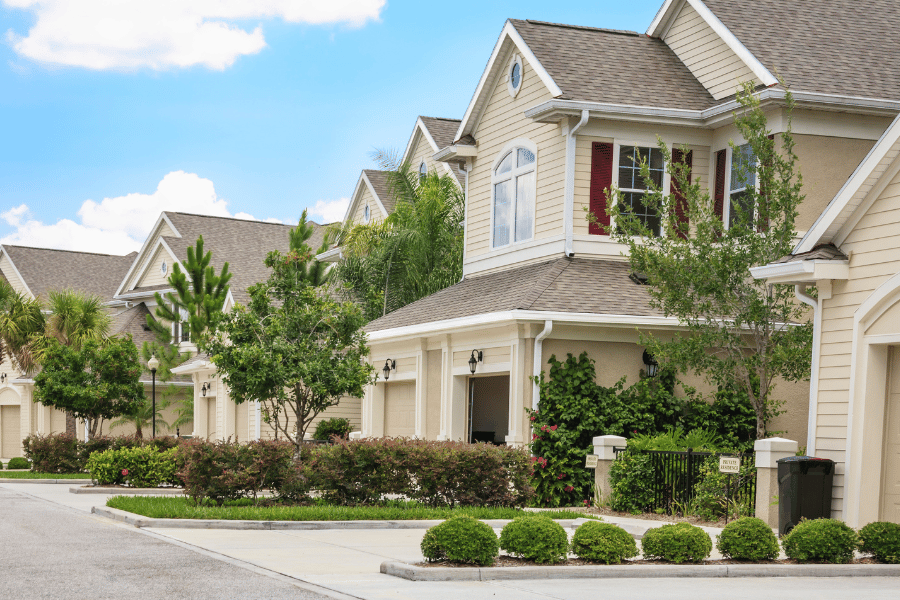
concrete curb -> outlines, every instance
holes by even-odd
[[[395,561],[386,561],[381,564],[381,573],[413,581],[479,581],[502,580],[570,579],[649,578],[699,577],[704,578],[743,577],[900,577],[900,565],[874,564],[849,565],[811,564],[790,565],[740,564],[708,565],[628,565],[501,567],[478,568],[423,567]]]
[[[13,479],[7,478],[0,478],[0,484],[28,483],[47,484],[88,484],[92,483],[92,479],[21,479],[17,478]]]
[[[443,522],[445,520],[368,520],[346,521],[267,521],[176,519],[155,519],[104,506],[96,506],[91,509],[92,513],[140,528],[205,529],[240,530],[332,530],[381,529],[427,529]],[[565,528],[575,529],[586,519],[568,519],[556,521]],[[508,524],[511,520],[484,520],[491,528],[499,529]]]
[[[130,488],[108,487],[70,487],[69,492],[75,494],[102,494],[125,495],[181,495],[184,493],[182,488],[171,488],[167,489],[153,488]]]

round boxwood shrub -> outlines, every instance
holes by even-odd
[[[588,521],[579,526],[573,537],[572,546],[573,553],[581,559],[612,564],[620,563],[625,559],[637,556],[638,552],[634,538],[622,528],[615,525],[593,521]]]
[[[871,554],[880,562],[896,564],[900,563],[900,524],[888,522],[873,522],[862,528],[859,533],[860,540],[859,549],[863,552]]]
[[[523,516],[513,520],[504,527],[499,538],[500,548],[512,555],[539,563],[555,563],[565,560],[568,550],[568,537],[563,527],[548,517],[542,516]]]
[[[776,536],[763,520],[753,517],[744,517],[727,524],[718,538],[717,547],[724,557],[738,560],[759,561],[776,559],[779,554],[779,546]]]
[[[421,550],[424,557],[429,561],[447,560],[482,565],[491,565],[499,553],[499,544],[498,539],[492,528],[486,524],[469,516],[455,516],[427,530],[421,543]]]
[[[7,469],[31,469],[31,463],[26,459],[22,457],[16,457],[9,460],[7,467]]]
[[[853,551],[857,547],[859,538],[854,530],[841,521],[832,519],[801,520],[781,541],[786,555],[790,558],[803,562],[848,563],[853,557]]]
[[[346,438],[353,429],[348,419],[340,418],[331,418],[329,419],[324,419],[317,424],[313,437],[316,440],[330,440],[332,436],[337,436],[341,438]]]
[[[676,563],[689,562],[698,562],[708,557],[712,548],[712,542],[708,534],[701,528],[685,523],[665,525],[661,527],[648,530],[642,539],[642,546],[644,558],[651,559],[661,559]]]

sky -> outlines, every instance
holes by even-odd
[[[296,223],[304,208],[319,223],[341,220],[362,168],[376,168],[371,155],[376,150],[404,150],[418,115],[462,118],[507,17],[645,32],[663,0],[549,2],[545,0],[425,2],[365,0],[0,0],[0,243],[119,254],[138,250],[162,210]]]

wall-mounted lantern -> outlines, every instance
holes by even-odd
[[[654,356],[648,352],[649,351],[644,350],[642,358],[644,364],[646,368],[646,373],[648,377],[655,377],[658,373],[658,363]]]
[[[210,386],[205,382],[204,382],[201,387],[201,394],[202,396],[206,396],[207,392],[210,388]]]
[[[391,370],[396,370],[396,361],[388,358],[385,362],[384,366],[382,370],[384,375],[384,379],[387,381],[389,378]]]
[[[5,383],[7,377],[6,373],[2,373],[1,375],[0,373],[0,384]]]
[[[470,371],[473,375],[476,371],[477,363],[483,361],[483,352],[479,350],[473,350],[470,358],[468,362],[470,369]]]

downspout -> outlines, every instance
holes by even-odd
[[[542,365],[542,341],[551,334],[553,326],[552,320],[545,320],[544,328],[535,338],[534,344],[533,369],[533,375],[535,378],[540,377]],[[533,380],[532,395],[532,410],[538,411],[539,397],[539,384]]]
[[[576,133],[589,121],[589,110],[582,110],[580,121],[566,133],[566,151],[564,205],[564,228],[565,232],[564,255],[568,257],[574,256],[573,246],[574,242],[574,197],[575,193],[574,186],[576,153],[577,149]]]
[[[815,456],[816,450],[816,436],[818,393],[818,369],[820,354],[821,321],[822,315],[820,300],[806,293],[806,284],[795,284],[795,296],[802,302],[810,306],[813,310],[813,322],[814,326],[812,344],[811,370],[808,423],[806,454],[810,456]]]
[[[463,265],[461,281],[465,279],[465,262],[468,237],[468,219],[469,197],[469,173],[470,169],[469,162],[465,161],[460,163],[460,168],[465,173],[464,192],[464,233],[463,256]]]

